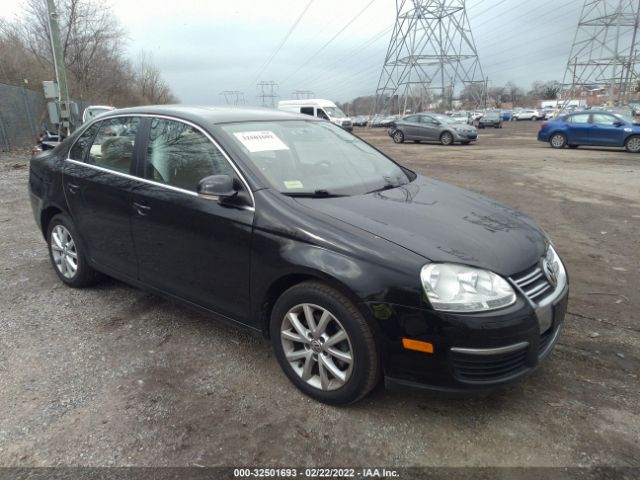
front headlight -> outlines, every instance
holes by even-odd
[[[516,299],[515,293],[507,281],[493,272],[458,264],[439,264],[435,263],[424,266],[421,271],[421,279],[424,290],[433,308],[440,311],[465,313],[486,311],[505,307],[514,303]]]

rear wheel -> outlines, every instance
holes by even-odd
[[[373,334],[366,320],[352,302],[339,292],[325,284],[310,280],[290,288],[278,299],[271,315],[270,334],[275,353],[281,368],[296,387],[309,396],[324,403],[339,405],[352,403],[360,399],[372,390],[378,381],[380,372],[378,354]]]
[[[625,145],[626,150],[631,153],[640,153],[640,136],[631,136],[626,140]]]
[[[454,139],[453,135],[449,132],[443,132],[441,135],[440,140],[442,145],[448,146],[453,144],[454,143]]]
[[[399,130],[397,130],[393,135],[393,141],[398,144],[404,142],[404,134]]]
[[[101,276],[89,266],[83,251],[78,241],[78,236],[71,220],[66,216],[62,214],[58,214],[51,219],[47,229],[47,238],[50,256],[54,269],[60,280],[69,286],[76,288],[80,288],[88,286],[96,282]]]
[[[564,148],[567,144],[567,139],[565,135],[561,133],[556,133],[551,136],[551,137],[549,141],[552,148],[560,149]]]

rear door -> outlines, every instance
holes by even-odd
[[[591,144],[590,131],[591,130],[590,117],[590,113],[580,113],[578,114],[574,114],[568,117],[566,121],[567,125],[568,144],[587,145]]]
[[[401,122],[402,122],[401,129],[403,132],[405,139],[420,139],[420,130],[419,117],[416,115],[412,115],[402,119]]]
[[[619,120],[613,115],[606,113],[594,113],[591,120],[590,135],[591,144],[605,146],[623,146],[624,142],[624,127],[621,126]]]
[[[152,118],[148,130],[147,145],[137,173],[141,177],[133,188],[132,211],[132,232],[138,256],[140,280],[160,290],[235,319],[248,319],[250,306],[250,253],[254,208],[225,206],[215,199],[199,196],[196,192],[199,181],[206,176],[224,174],[240,179],[238,175],[223,152],[201,128],[176,119]],[[243,194],[252,197],[244,183]]]
[[[132,240],[130,223],[132,186],[136,183],[132,174],[139,129],[141,118],[133,116],[127,116],[107,119],[93,124],[82,134],[71,149],[63,171],[63,184],[65,194],[74,223],[91,260],[108,273],[123,275],[134,278],[137,276],[137,262]]]

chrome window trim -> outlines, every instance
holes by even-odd
[[[526,348],[529,344],[528,340],[514,344],[502,347],[487,349],[466,348],[454,347],[451,348],[451,351],[459,353],[474,355],[494,355],[499,354],[508,353]]]
[[[124,176],[131,179],[140,181],[158,186],[167,188],[171,190],[204,198],[209,198],[200,195],[196,192],[175,187],[165,184],[148,180],[144,178],[111,170],[93,165],[82,161],[71,159],[69,155],[75,144],[85,132],[88,129],[96,123],[115,118],[132,117],[160,118],[180,122],[186,124],[199,131],[219,150],[238,176],[248,192],[251,198],[252,206],[243,207],[248,210],[255,211],[255,198],[249,185],[239,169],[226,152],[206,130],[190,121],[164,114],[132,113],[116,114],[105,116],[100,116],[91,121],[69,148],[66,160],[77,164],[86,166],[106,172]]]
[[[73,164],[89,168],[106,173],[114,174],[114,175],[140,182],[174,191],[178,193],[183,193],[192,196],[209,200],[217,200],[220,198],[216,196],[211,196],[201,195],[196,192],[165,184],[146,179],[129,174],[127,174],[84,162],[68,158],[64,160]],[[243,206],[238,208],[254,212],[255,208],[252,206]]]

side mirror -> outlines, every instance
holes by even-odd
[[[235,196],[239,192],[236,183],[232,177],[228,175],[211,175],[200,180],[197,187],[197,192],[199,195],[217,197],[222,200],[222,199]]]

